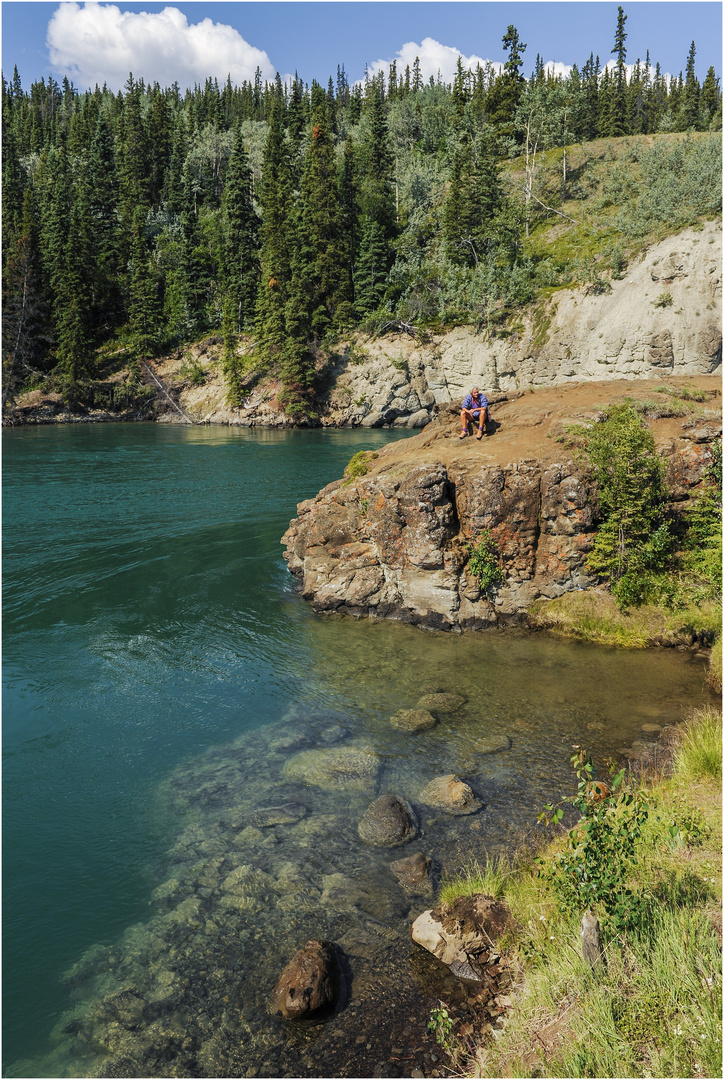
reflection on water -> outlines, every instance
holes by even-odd
[[[701,662],[672,650],[630,654],[515,632],[449,636],[398,625],[315,616],[294,592],[278,543],[297,503],[340,474],[352,454],[390,439],[381,432],[258,432],[146,425],[4,432],[4,947],[6,1076],[369,1075],[398,1043],[393,1018],[419,1019],[438,990],[439,969],[410,945],[409,922],[430,900],[435,883],[472,856],[507,847],[518,830],[529,830],[542,803],[569,784],[570,745],[583,741],[599,756],[614,753],[641,735],[641,725],[674,722],[705,697]],[[283,1027],[266,1013],[267,996],[287,959],[310,935],[339,941],[348,959],[351,995],[347,1007],[326,1026],[299,1029]],[[380,850],[361,843],[356,825],[374,797],[391,792],[410,802],[421,833],[402,847]],[[391,726],[390,717],[435,690],[459,693],[466,703],[425,731],[410,735]],[[423,802],[425,784],[446,773],[465,779],[483,806],[477,813],[458,818]],[[388,864],[420,850],[434,859],[433,885],[416,893],[403,890]],[[352,748],[368,763],[363,777],[337,767]],[[270,816],[257,811],[292,803],[303,809]]]

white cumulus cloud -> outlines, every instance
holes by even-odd
[[[252,46],[231,26],[213,22],[208,17],[195,24],[189,24],[185,15],[175,7],[167,7],[159,13],[123,12],[114,4],[101,4],[94,1],[83,4],[65,1],[56,9],[49,23],[46,40],[52,66],[82,89],[105,83],[113,90],[121,89],[130,72],[148,82],[159,82],[162,87],[177,82],[183,89],[216,77],[221,83],[230,74],[233,83],[241,83],[244,79],[253,81],[256,68],[260,68],[264,79],[274,79],[275,70],[266,52]]]
[[[432,38],[426,36],[420,44],[413,42],[406,42],[392,59],[379,59],[368,65],[368,69],[371,75],[375,75],[382,71],[387,75],[392,60],[396,61],[398,78],[404,76],[405,68],[408,64],[412,73],[415,58],[419,58],[421,72],[424,82],[428,83],[431,76],[437,81],[438,72],[445,83],[451,83],[455,75],[458,58],[460,58],[464,69],[475,71],[478,65],[483,69],[488,63],[498,76],[503,69],[503,63],[498,61],[490,61],[473,54],[467,56],[456,47],[444,45]],[[547,61],[544,65],[546,71],[565,78],[570,74],[571,66],[559,61]]]
[[[425,82],[428,83],[431,75],[437,82],[438,71],[444,83],[450,83],[454,77],[459,56],[464,68],[474,70],[478,64],[483,68],[488,61],[475,55],[465,56],[458,48],[444,45],[432,38],[426,36],[419,45],[413,41],[405,43],[393,58],[397,64],[398,77],[404,76],[405,68],[409,64],[411,74],[416,57],[419,58],[421,74]],[[368,65],[368,69],[371,75],[375,75],[381,70],[387,74],[392,59],[384,60],[380,59]],[[502,69],[502,64],[494,62],[493,67],[497,74]]]

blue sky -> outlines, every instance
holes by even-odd
[[[581,66],[592,52],[609,61],[619,4],[607,2],[547,2],[543,0],[509,3],[475,0],[467,2],[390,2],[378,0],[339,2],[242,2],[146,3],[53,3],[4,0],[2,7],[2,51],[4,76],[10,77],[16,63],[24,88],[41,77],[68,75],[80,89],[106,81],[114,90],[122,86],[128,73],[167,85],[176,80],[183,87],[216,75],[222,81],[230,71],[233,81],[252,77],[257,64],[269,79],[278,71],[285,77],[297,70],[304,81],[324,81],[343,64],[351,82],[363,77],[366,64],[374,71],[396,58],[400,69],[419,55],[426,78],[440,70],[447,81],[460,53],[464,62],[505,61],[501,40],[509,24],[515,24],[525,44],[524,73],[529,75],[538,52],[546,62]],[[691,39],[697,43],[696,69],[700,81],[711,64],[720,76],[722,49],[722,5],[718,2],[651,2],[625,3],[628,63],[647,54],[667,72],[676,74],[684,68]]]

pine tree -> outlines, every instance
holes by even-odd
[[[627,90],[625,65],[626,55],[625,41],[627,37],[624,27],[627,18],[622,7],[618,6],[618,10],[616,31],[612,53],[616,55],[616,62],[614,78],[614,86],[608,122],[608,129],[607,134],[613,136],[620,136],[628,133],[627,115]]]
[[[716,76],[715,69],[710,65],[701,90],[701,98],[702,112],[706,127],[716,127],[716,118],[719,117],[719,126],[721,126],[721,95],[719,89],[719,81]]]
[[[158,291],[156,277],[151,267],[145,232],[145,215],[142,208],[138,208],[133,218],[130,252],[129,314],[135,358],[142,359],[151,356],[156,349],[159,342],[159,332],[160,316]]]
[[[520,72],[522,64],[522,55],[527,46],[521,42],[519,34],[515,26],[509,25],[502,41],[504,49],[508,54],[502,75],[496,79],[487,96],[487,104],[489,120],[498,130],[499,134],[509,137],[513,135],[513,123],[516,109],[520,100],[525,81]]]
[[[490,150],[492,141],[490,132],[486,132],[474,142],[467,134],[462,136],[454,154],[449,193],[444,207],[443,218],[443,234],[448,259],[455,264],[477,267],[483,257],[494,217],[502,205],[503,197],[496,164]]]
[[[355,306],[361,314],[369,313],[379,306],[384,296],[387,279],[393,256],[391,243],[395,233],[395,214],[393,190],[392,160],[389,147],[388,131],[379,88],[370,93],[367,111],[368,122],[363,143],[360,149],[361,174],[360,196],[361,214],[361,241],[355,276]]]
[[[62,277],[56,279],[56,292],[54,310],[57,338],[56,351],[59,369],[67,386],[72,392],[79,381],[95,374],[96,368],[89,317],[91,306],[88,271],[92,261],[91,243],[87,228],[88,220],[88,208],[86,194],[82,185],[76,194],[71,211],[67,240],[64,248]]]
[[[688,129],[700,130],[700,88],[695,71],[695,61],[696,51],[695,42],[692,40],[687,59],[686,72],[686,78],[683,95],[682,108],[684,125]]]
[[[290,149],[285,136],[283,124],[283,103],[277,97],[274,104],[266,145],[262,178],[259,195],[262,217],[261,231],[260,279],[255,312],[255,331],[258,342],[258,355],[269,364],[282,357],[285,343],[285,310],[291,278],[289,217],[292,198],[292,182],[290,172]]]
[[[44,364],[50,333],[48,309],[43,289],[36,207],[32,189],[27,187],[24,197],[19,234],[11,253],[6,250],[6,264],[3,271],[2,368],[2,401],[3,407],[29,375],[37,374]]]
[[[344,272],[344,282],[341,292],[342,298],[337,307],[336,316],[338,325],[342,328],[352,325],[357,318],[353,303],[354,299],[354,290],[355,268],[359,250],[360,236],[360,222],[359,191],[356,156],[351,137],[347,136],[345,144],[338,183],[339,193],[339,228],[342,247],[342,265]]]
[[[252,325],[259,282],[259,235],[260,221],[254,208],[252,194],[253,179],[241,132],[237,129],[234,146],[227,171],[223,207],[225,242],[224,274],[226,291],[235,317],[235,332],[238,333]]]

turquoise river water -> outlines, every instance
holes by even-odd
[[[389,870],[389,861],[421,849],[432,856],[438,876],[532,828],[540,805],[568,785],[571,744],[583,741],[598,754],[613,753],[641,736],[642,724],[675,722],[707,696],[701,660],[670,650],[628,654],[521,632],[444,635],[398,625],[316,616],[295,592],[278,543],[299,502],[339,475],[352,454],[402,436],[378,431],[263,431],[152,425],[82,425],[8,430],[3,433],[4,1076],[276,1076],[371,1075],[364,1061],[334,1057],[335,1023],[350,1046],[379,1021],[374,1010],[430,993],[429,974],[411,952],[408,923],[430,900],[404,891]],[[349,1005],[322,1030],[288,1031],[266,1012],[266,1001],[281,968],[309,935],[342,941],[351,961]],[[389,791],[407,798],[419,814],[421,835],[404,849],[365,848],[355,827],[372,798]],[[342,746],[364,750],[375,767],[362,784],[328,783],[286,768],[294,755]],[[407,735],[389,725],[392,713],[435,690],[461,692],[468,702],[427,733]],[[419,792],[432,777],[453,771],[467,780],[484,805],[477,814],[459,819],[421,806]],[[259,827],[258,810],[290,802],[305,809],[303,818]]]

